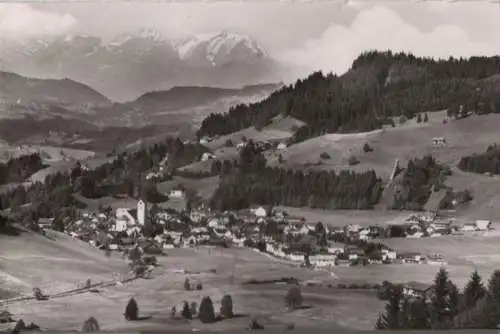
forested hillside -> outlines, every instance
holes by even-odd
[[[32,203],[31,210],[36,217],[53,217],[63,208],[76,206],[73,195],[77,193],[89,198],[97,198],[121,194],[126,194],[134,198],[142,197],[151,202],[159,202],[165,199],[158,192],[153,180],[145,180],[145,174],[158,169],[160,163],[168,153],[168,158],[160,178],[169,179],[178,167],[197,161],[207,149],[203,146],[198,144],[185,144],[177,138],[167,138],[166,140],[149,148],[144,148],[132,153],[120,153],[113,162],[107,163],[94,170],[86,170],[78,165],[69,173],[60,173],[47,176],[44,183],[38,182],[28,187],[20,186],[0,195],[0,210],[10,208],[15,210],[28,203]],[[13,176],[24,175],[25,171],[12,170]],[[24,169],[33,167],[29,164],[25,164]],[[31,155],[28,159],[36,159]]]
[[[328,209],[371,209],[378,201],[382,192],[381,181],[372,170],[361,174],[346,170],[339,173],[324,171],[288,171],[282,168],[274,168],[266,167],[266,160],[251,141],[241,152],[238,164],[224,163],[213,169],[221,173],[221,180],[218,188],[211,200],[211,206],[218,210],[242,209],[254,204],[265,204]]]
[[[402,115],[412,117],[418,112],[440,110],[450,108],[454,110],[463,105],[465,111],[471,110],[480,113],[500,111],[500,105],[496,99],[498,75],[500,71],[500,57],[474,57],[467,59],[436,60],[416,57],[411,54],[373,51],[364,53],[357,58],[348,72],[341,76],[317,72],[302,80],[298,80],[295,84],[284,87],[261,102],[248,105],[239,105],[231,108],[227,114],[211,114],[203,122],[197,136],[225,135],[252,126],[262,128],[275,116],[279,114],[292,116],[308,124],[298,130],[292,141],[300,141],[323,133],[336,132],[357,132],[375,129],[386,123],[393,122],[391,117]]]

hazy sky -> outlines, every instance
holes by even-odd
[[[344,72],[360,52],[370,49],[391,49],[395,51],[410,51],[417,55],[438,57],[500,54],[500,4],[477,1],[458,2],[440,1],[352,1],[348,3],[342,1],[296,2],[267,0],[263,1],[164,3],[154,2],[104,3],[99,0],[93,3],[0,4],[0,35],[14,36],[21,32],[25,34],[53,34],[63,32],[73,32],[86,33],[106,37],[126,30],[144,27],[155,27],[167,37],[177,37],[191,34],[210,33],[226,30],[247,34],[255,38],[273,57],[316,69],[327,71]]]

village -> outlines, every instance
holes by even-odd
[[[349,224],[334,227],[318,222],[308,222],[303,217],[290,215],[285,211],[266,206],[259,206],[235,212],[213,212],[203,205],[188,212],[161,208],[139,199],[135,208],[117,208],[114,212],[108,209],[103,212],[83,211],[79,217],[66,226],[65,233],[82,240],[102,250],[127,253],[130,249],[139,248],[142,253],[152,255],[160,255],[172,248],[207,246],[224,248],[235,247],[244,247],[264,253],[277,259],[307,268],[325,270],[339,266],[373,265],[418,263],[446,264],[446,260],[439,254],[423,254],[387,247],[383,242],[389,238],[444,238],[450,235],[489,231],[492,227],[492,222],[484,220],[460,223],[451,218],[441,218],[435,213],[412,213],[403,221],[389,223],[385,225],[367,225]],[[169,195],[180,198],[185,195],[181,189],[173,189]],[[51,220],[40,222],[41,229],[51,227]]]

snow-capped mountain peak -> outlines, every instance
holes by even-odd
[[[257,42],[251,38],[247,36],[227,31],[223,31],[216,34],[192,36],[175,42],[174,46],[177,50],[181,59],[185,60],[193,57],[198,58],[203,57],[214,66],[225,59],[236,53],[237,48],[240,47],[240,56],[264,57],[268,56],[265,50],[259,46]]]
[[[137,30],[121,33],[114,37],[108,44],[110,46],[117,47],[125,44],[130,41],[135,39],[146,40],[152,42],[158,43],[162,43],[166,41],[165,39],[159,31],[153,28],[142,28]]]

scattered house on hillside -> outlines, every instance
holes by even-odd
[[[123,208],[118,208],[115,215],[116,217],[115,224],[113,228],[112,226],[112,230],[118,232],[124,231],[130,226],[136,225],[136,220],[130,213],[127,209]]]
[[[408,253],[404,253],[398,254],[398,258],[402,260],[403,263],[420,263],[422,260],[422,256],[420,253],[412,252],[406,252]]]
[[[335,266],[337,258],[337,256],[336,255],[328,254],[316,254],[318,255],[313,255],[309,256],[309,261],[311,265],[321,268],[322,267],[331,267]]]
[[[287,148],[287,144],[283,142],[282,142],[278,144],[277,147],[278,150],[285,150]]]
[[[217,158],[216,157],[216,155],[212,153],[208,152],[204,152],[206,153],[203,153],[201,157],[201,161],[205,161],[209,160]]]
[[[199,140],[199,144],[200,144],[204,145],[209,143],[210,141],[211,143],[211,138],[206,136],[204,137],[203,137]]]
[[[428,296],[432,289],[432,286],[430,285],[417,282],[410,282],[404,285],[403,286],[403,293],[406,297],[413,298],[424,298]]]
[[[468,222],[463,225],[461,229],[463,232],[482,231],[486,231],[491,229],[492,227],[492,222],[488,220],[477,220],[474,222]]]
[[[475,225],[476,225],[476,229],[480,231],[485,231],[491,229],[492,222],[488,220],[476,220]]]
[[[432,137],[432,142],[433,146],[442,146],[446,145],[446,141],[445,138],[441,137],[434,137],[433,139]]]
[[[185,194],[183,190],[179,189],[173,189],[169,192],[168,197],[170,198],[183,199],[185,196]]]
[[[272,207],[270,206],[259,206],[259,207],[251,209],[251,212],[257,217],[266,217],[271,213]]]
[[[242,149],[247,145],[247,141],[245,140],[243,140],[237,144],[236,147],[239,151],[239,149]]]

